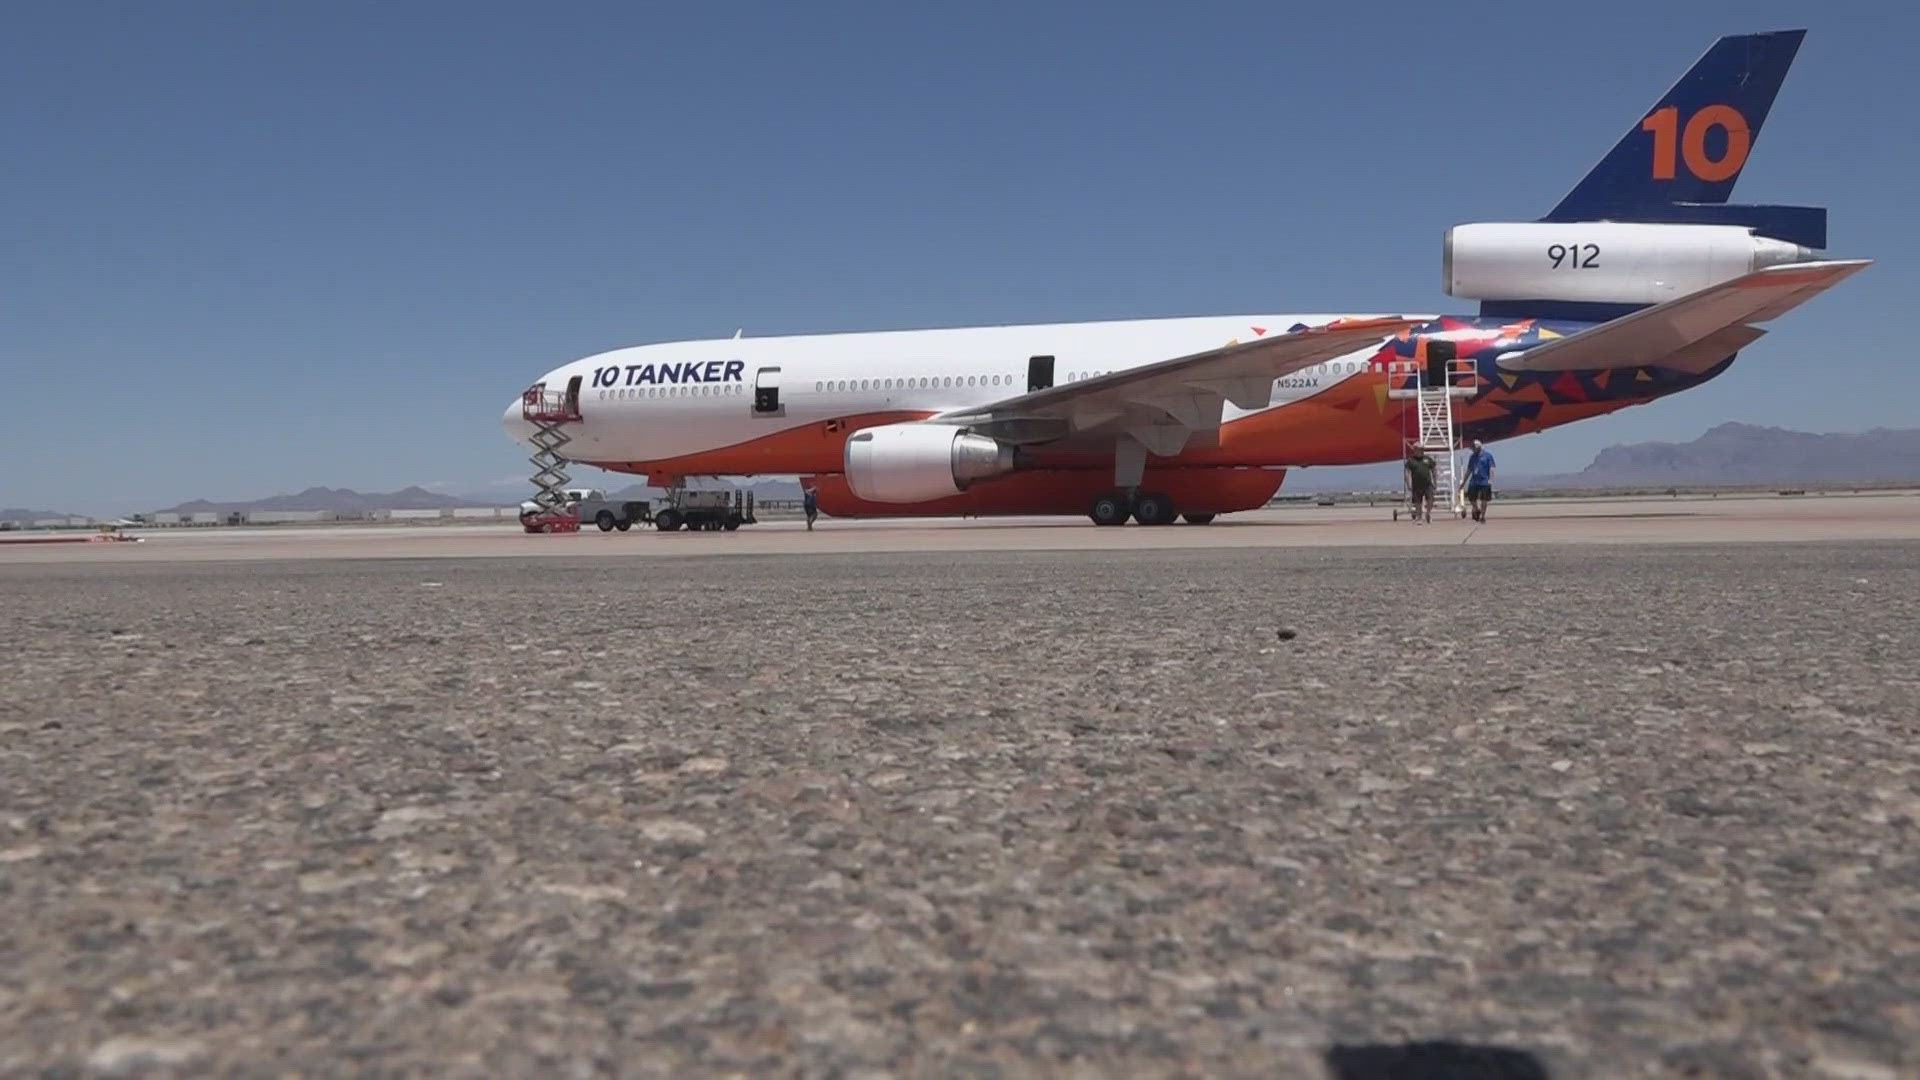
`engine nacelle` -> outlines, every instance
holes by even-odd
[[[1480,223],[1455,226],[1446,233],[1443,276],[1445,291],[1453,297],[1483,300],[1542,300],[1647,304],[1673,299],[1770,266],[1819,258],[1814,250],[1758,235],[1739,225],[1578,222],[1570,223]]]
[[[860,499],[888,503],[914,503],[957,495],[971,482],[1013,470],[1013,448],[988,437],[966,432],[959,427],[929,423],[902,423],[863,429],[849,436],[845,449],[845,472],[850,487]]]

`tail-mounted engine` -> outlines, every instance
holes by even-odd
[[[1445,234],[1444,291],[1455,297],[1491,301],[1551,301],[1652,304],[1676,298],[1770,266],[1819,258],[1818,251],[1760,235],[1740,225],[1598,222],[1482,223],[1455,226]]]

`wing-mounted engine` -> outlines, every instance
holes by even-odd
[[[1534,223],[1480,223],[1455,226],[1446,233],[1443,274],[1445,291],[1455,297],[1488,301],[1542,301],[1653,304],[1671,300],[1771,266],[1819,259],[1818,251],[1758,234],[1740,225],[1603,222]]]
[[[915,503],[957,495],[973,481],[1004,474],[1014,468],[1014,447],[954,425],[915,422],[879,426],[854,432],[846,442],[844,463],[847,482],[857,496],[868,501],[888,503]]]

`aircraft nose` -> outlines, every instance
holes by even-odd
[[[508,406],[502,416],[502,423],[507,436],[515,442],[527,443],[534,432],[534,426],[524,418],[522,400],[516,397]]]

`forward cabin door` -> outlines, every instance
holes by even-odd
[[[753,387],[752,414],[761,417],[778,417],[786,415],[781,395],[781,368],[776,366],[758,368]]]

